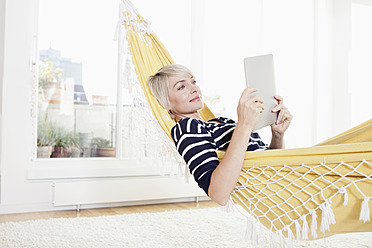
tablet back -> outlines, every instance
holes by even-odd
[[[264,55],[244,58],[244,62],[246,82],[247,87],[252,86],[258,89],[258,92],[255,93],[264,101],[264,110],[260,117],[258,122],[256,126],[253,130],[253,132],[264,127],[272,124],[276,122],[277,117],[277,113],[272,113],[271,110],[278,104],[274,97],[276,94],[276,90],[274,70],[274,63],[272,54],[267,54],[269,55]]]

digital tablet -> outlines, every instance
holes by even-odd
[[[260,117],[256,126],[253,130],[254,131],[275,123],[277,118],[277,113],[273,113],[271,110],[278,104],[277,100],[273,98],[276,94],[276,90],[274,68],[274,60],[272,54],[264,55],[244,58],[244,63],[246,83],[247,87],[249,86],[254,87],[258,89],[258,91],[254,93],[258,95],[263,101],[264,110]]]

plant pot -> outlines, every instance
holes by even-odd
[[[115,148],[97,148],[97,156],[100,157],[114,157],[116,156],[116,152]]]
[[[93,137],[93,133],[80,133],[82,132],[78,133],[80,141],[81,147],[88,148],[91,146],[91,142]]]
[[[54,149],[51,156],[52,158],[69,157],[70,157],[70,152],[68,152],[68,150],[64,147],[54,147]]]
[[[47,84],[43,86],[44,100],[52,104],[60,104],[63,90],[64,90],[64,84],[62,83],[52,82],[48,82]]]
[[[38,146],[37,149],[37,158],[50,158],[50,157],[52,153],[52,146]]]
[[[81,150],[79,149],[73,149],[71,152],[71,157],[75,157],[74,158],[82,156],[81,155]]]

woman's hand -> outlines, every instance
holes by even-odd
[[[274,98],[278,101],[278,105],[271,110],[275,113],[279,112],[278,117],[276,123],[272,124],[271,128],[273,135],[282,136],[284,135],[284,133],[288,128],[293,118],[292,114],[289,111],[283,104],[283,98],[280,96],[274,96]]]
[[[251,87],[247,87],[243,92],[239,101],[237,109],[238,120],[238,124],[244,125],[245,127],[249,127],[249,129],[253,129],[256,125],[258,121],[260,115],[264,109],[263,104],[262,106],[263,102],[257,95],[250,95],[253,93],[259,91],[255,88]]]

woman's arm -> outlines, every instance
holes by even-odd
[[[246,152],[246,148],[249,142],[250,134],[253,128],[247,127],[248,128],[243,127],[238,123],[235,129],[231,140],[228,148],[223,158],[217,167],[212,174],[209,188],[208,193],[209,197],[214,201],[219,204],[224,206],[227,202],[231,193],[235,187],[239,177],[244,160]]]
[[[244,90],[239,101],[238,110],[238,122],[233,134],[228,148],[222,160],[212,174],[208,192],[209,197],[217,203],[221,205],[226,205],[231,193],[235,187],[239,177],[244,160],[246,151],[251,133],[258,120],[259,114],[263,111],[262,100],[256,96],[250,96],[250,94],[257,91],[257,89],[248,87]]]
[[[269,147],[269,149],[283,149],[285,148],[284,135],[279,134],[272,131],[272,136],[271,141]]]

